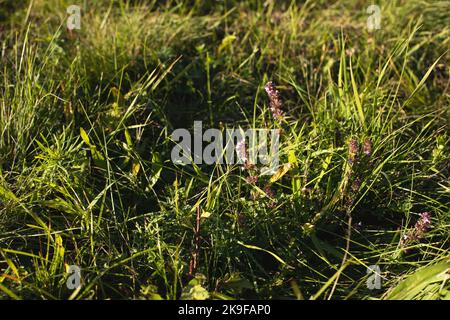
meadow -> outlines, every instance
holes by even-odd
[[[316,0],[267,1],[133,0],[0,0],[0,299],[334,299],[450,299],[450,80],[450,2],[445,0]],[[249,163],[175,163],[171,155],[177,143],[171,133],[182,128],[193,134],[195,121],[202,121],[203,130],[215,128],[219,133],[234,128],[272,130],[279,133],[279,166],[270,174],[263,174],[260,166]],[[80,9],[80,15],[68,8],[74,5]]]

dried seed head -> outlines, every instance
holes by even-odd
[[[269,81],[265,86],[265,90],[269,98],[270,102],[270,109],[274,118],[280,120],[284,118],[284,114],[282,110],[282,103],[279,92],[272,81]]]

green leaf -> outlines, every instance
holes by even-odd
[[[439,290],[448,290],[450,285],[447,281],[450,277],[450,261],[446,261],[420,269],[402,281],[395,287],[388,292],[384,299],[389,300],[410,300],[437,299],[441,298]],[[445,293],[444,297],[449,297],[448,293]]]
[[[354,77],[352,67],[351,58],[350,61],[350,73],[352,86],[356,105],[357,109],[357,113],[360,121],[361,127],[366,128],[365,120],[365,116],[363,111],[362,102],[359,95],[357,86]]]
[[[209,298],[209,292],[199,284],[188,284],[183,290],[181,297],[182,300],[205,300]]]
[[[286,262],[277,255],[274,253],[268,250],[252,245],[248,245],[243,243],[239,241],[238,240],[238,244],[239,244],[247,248],[261,251],[265,252],[269,254],[275,258],[278,261],[284,265],[291,268]]]
[[[83,141],[89,146],[91,146],[90,140],[88,135],[85,130],[81,127],[80,128],[80,135]]]

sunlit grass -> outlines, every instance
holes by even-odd
[[[149,1],[100,1],[82,7],[81,30],[68,31],[65,24],[70,1],[33,0],[21,5],[13,1],[0,0],[0,70],[0,298],[85,299],[123,298],[142,299],[214,298],[219,299],[385,299],[449,299],[445,273],[449,257],[450,144],[448,126],[450,113],[448,52],[450,32],[446,1],[379,1],[382,11],[381,30],[367,31],[366,1],[266,1],[227,1],[215,4]],[[280,155],[283,166],[274,176],[261,176],[255,168],[243,169],[238,165],[175,165],[171,160],[172,130],[183,127],[192,131],[193,121],[203,121],[205,128],[238,128],[282,129]],[[264,87],[269,80],[275,83],[280,93],[284,118],[273,118]],[[431,224],[421,236],[409,242],[401,241],[425,212],[431,213]],[[74,292],[66,287],[68,265],[81,266],[82,286]],[[380,266],[382,287],[374,291],[367,288],[368,266]],[[403,288],[414,288],[409,295],[401,295]]]

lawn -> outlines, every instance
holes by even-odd
[[[450,63],[450,1],[435,0],[331,0],[304,1],[94,0],[0,0],[0,299],[450,299]],[[224,141],[230,130],[269,133],[268,139],[253,144],[250,136]],[[229,145],[235,162],[220,158]],[[268,154],[253,159],[252,154],[266,146]]]

